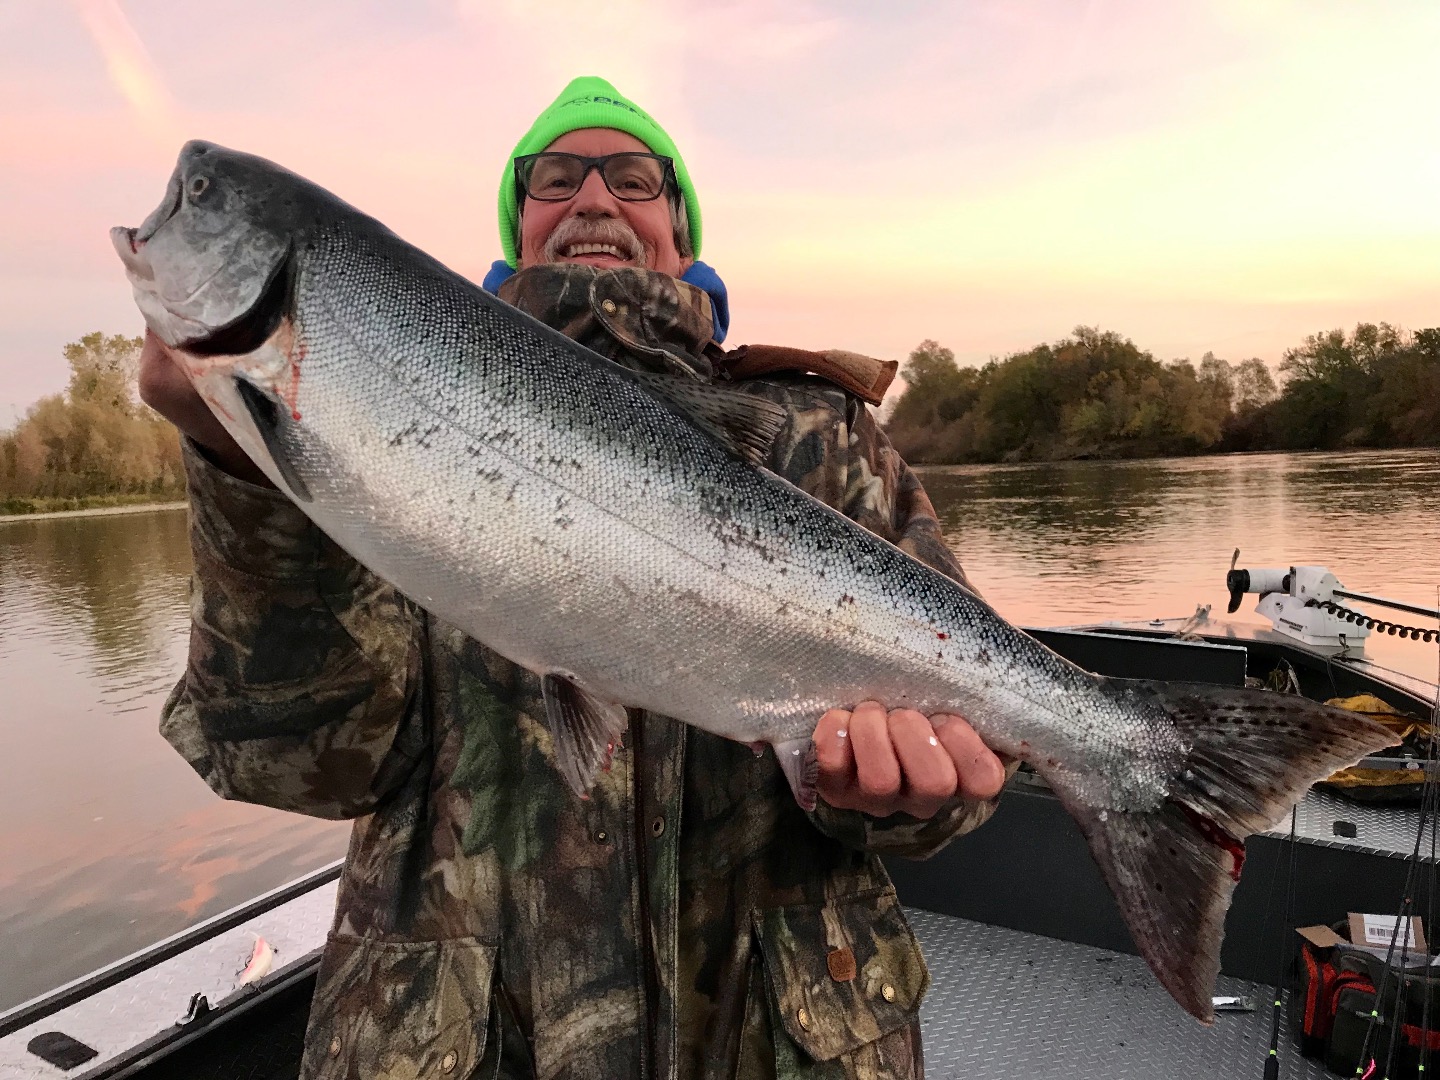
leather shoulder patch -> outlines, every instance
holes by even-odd
[[[757,378],[784,372],[806,372],[830,381],[872,405],[878,406],[898,370],[897,361],[883,361],[841,350],[810,351],[786,347],[762,345],[746,345],[727,353],[716,364],[734,380]]]

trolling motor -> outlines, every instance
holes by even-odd
[[[1440,620],[1440,610],[1432,609],[1345,590],[1334,574],[1322,566],[1293,566],[1288,568],[1236,569],[1239,552],[1236,548],[1226,580],[1229,596],[1228,613],[1235,613],[1247,592],[1261,596],[1255,611],[1271,619],[1274,630],[1313,646],[1325,646],[1364,651],[1364,640],[1372,631],[1430,642],[1440,637],[1440,630],[1428,630],[1376,619],[1338,603],[1337,597],[1382,606]]]

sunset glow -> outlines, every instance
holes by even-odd
[[[840,347],[901,359],[921,338],[937,338],[971,363],[1059,338],[1081,323],[1119,331],[1159,357],[1260,357],[1272,363],[1309,333],[1362,321],[1440,326],[1440,64],[1440,7],[1421,0],[1201,0],[1168,6],[1133,0],[981,0],[963,5],[622,0],[613,4],[471,0],[410,5],[257,2],[223,10],[151,0],[18,0],[0,16],[0,198],[7,211],[0,256],[0,416],[64,385],[60,345],[93,329],[134,332],[140,324],[105,230],[141,220],[157,203],[181,140],[199,136],[269,156],[319,181],[474,279],[496,255],[494,188],[512,143],[571,75],[602,74],[656,115],[682,147],[705,209],[706,258],[728,282],[734,315],[733,341]]]
[[[72,0],[74,7],[102,57],[107,71],[116,89],[132,111],[140,127],[162,145],[171,146],[182,137],[168,93],[161,83],[158,73],[117,0]]]

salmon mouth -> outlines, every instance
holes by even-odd
[[[145,245],[159,230],[179,212],[183,201],[182,179],[178,167],[168,183],[165,195],[160,204],[139,226],[132,228],[118,226],[110,230],[112,243],[129,273],[142,280],[153,280],[154,274],[149,261],[141,254]]]
[[[127,272],[133,279],[141,281],[154,281],[154,273],[150,261],[143,253],[145,241],[139,237],[139,229],[116,226],[110,230],[111,241]]]

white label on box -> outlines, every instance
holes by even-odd
[[[1396,949],[1413,949],[1415,945],[1412,922],[1408,919],[1400,920],[1393,916],[1371,915],[1362,915],[1365,935],[1365,944],[1388,947],[1394,937]],[[1401,932],[1396,934],[1397,922],[1401,923]]]

